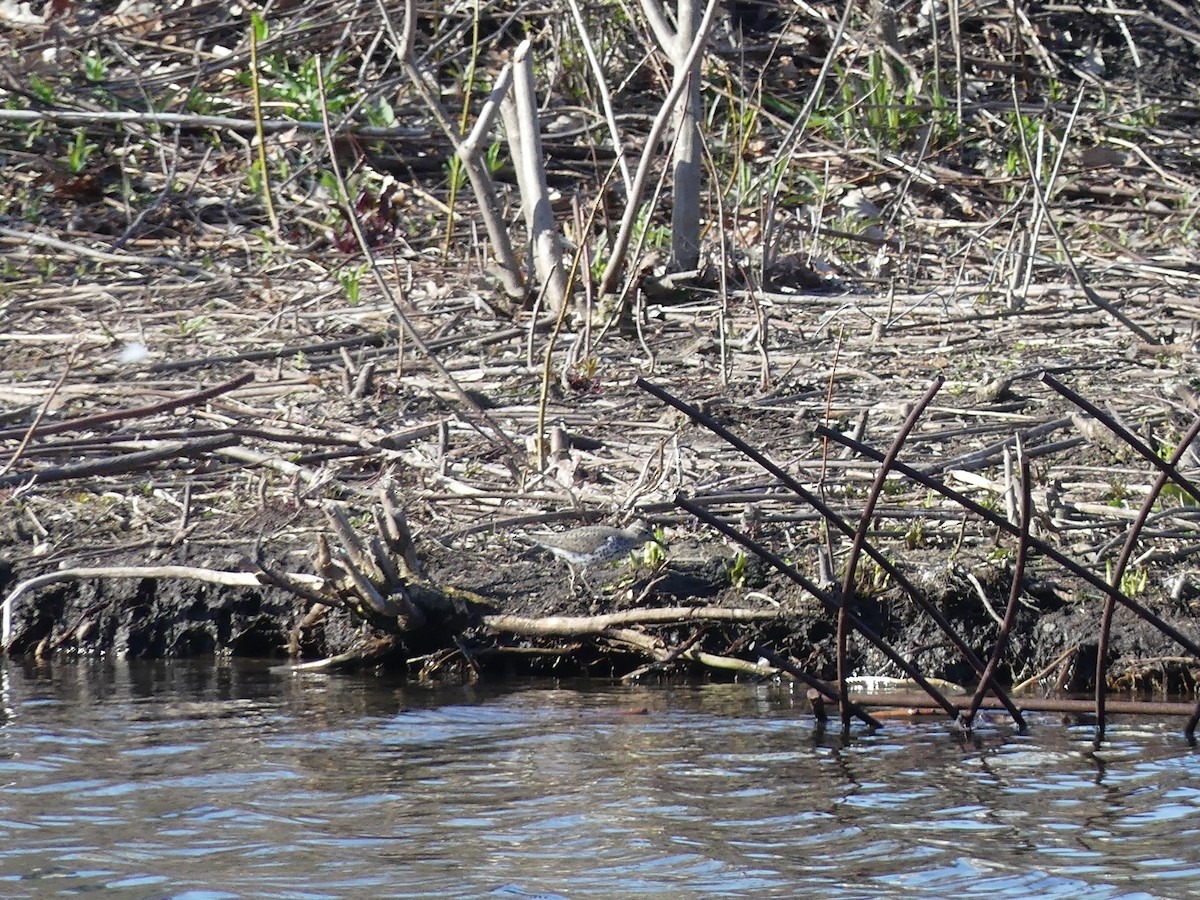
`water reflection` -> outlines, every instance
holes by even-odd
[[[431,691],[373,677],[283,676],[257,664],[132,664],[94,660],[0,670],[0,896],[17,898],[104,891],[106,896],[155,898],[500,896],[825,897],[1175,897],[1191,895],[1200,867],[1194,820],[1199,802],[1198,759],[1174,727],[1117,722],[1105,744],[1095,750],[1091,731],[1043,719],[1022,736],[1000,723],[963,741],[941,723],[895,724],[873,735],[858,731],[849,742],[819,730],[789,693],[777,687],[728,685],[649,687],[516,685]]]

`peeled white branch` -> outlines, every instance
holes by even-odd
[[[555,222],[545,173],[531,57],[529,53],[530,41],[526,38],[513,54],[513,83],[511,95],[502,102],[501,109],[507,137],[517,176],[535,270],[546,294],[548,307],[555,312],[559,311],[566,299],[567,275],[563,260],[563,240]]]
[[[599,295],[611,294],[623,270],[640,209],[641,199],[646,187],[652,162],[657,154],[657,148],[668,123],[675,114],[678,103],[692,81],[699,85],[699,58],[717,6],[716,0],[710,0],[685,54],[673,60],[677,76],[651,128],[634,178],[634,182],[612,251],[599,286]],[[660,11],[656,8],[651,15],[646,6],[652,27],[661,40],[675,33],[667,27]],[[697,231],[698,235],[698,197],[697,193]],[[673,46],[676,40],[672,37],[670,42]],[[695,69],[695,78],[689,74]]]

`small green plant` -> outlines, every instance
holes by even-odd
[[[107,77],[107,61],[94,50],[89,50],[82,59],[85,78],[90,82],[96,83],[105,81]]]
[[[924,127],[931,127],[935,130],[930,136],[930,147],[937,147],[944,136],[943,123],[950,121],[944,108],[932,117],[928,107],[937,105],[937,99],[930,103],[921,102],[912,83],[899,89],[885,56],[880,50],[867,55],[865,71],[858,68],[849,70],[839,67],[840,93],[830,98],[830,103],[811,118],[813,126],[829,131],[839,139],[862,142],[881,148],[903,146]]]
[[[298,64],[282,54],[276,54],[261,60],[264,99],[285,106],[292,116],[303,121],[321,121],[321,95],[316,58],[309,57]],[[321,72],[325,86],[325,104],[331,119],[336,119],[348,110],[355,100],[351,78],[336,74],[348,57],[343,55],[323,62]]]
[[[641,550],[640,558],[635,554],[631,553],[631,560],[633,564],[647,567],[653,572],[658,572],[665,568],[667,561],[667,554],[664,546],[665,542],[663,529],[659,527],[654,530],[653,535],[654,539],[645,543]]]
[[[589,356],[574,363],[564,375],[565,386],[578,393],[589,394],[600,392],[603,388],[602,376],[603,372],[601,361],[596,356]]]
[[[986,556],[987,561],[995,563],[1008,564],[1013,558],[1013,553],[1009,548],[997,546],[992,548]]]
[[[1163,500],[1171,500],[1182,506],[1197,506],[1197,499],[1190,493],[1171,481],[1163,486],[1159,496]]]
[[[904,538],[905,546],[910,550],[920,549],[926,546],[927,540],[924,528],[924,520],[919,518],[914,520],[906,532]]]
[[[1119,586],[1120,591],[1129,598],[1134,598],[1145,593],[1149,582],[1149,571],[1139,567],[1132,567],[1126,569],[1122,574]],[[1106,579],[1111,585],[1113,573],[1113,562],[1109,559],[1106,563]]]
[[[269,35],[269,26],[265,18],[257,12],[251,12],[251,25],[253,32],[253,36],[260,45],[268,39]]]
[[[727,574],[730,585],[737,590],[741,590],[745,584],[749,569],[747,556],[740,550],[735,553],[732,562],[728,565]]]
[[[257,196],[261,195],[264,183],[263,172],[259,159],[255,159],[250,164],[246,171],[246,186],[248,191]]]
[[[872,567],[871,586],[872,591],[876,593],[881,593],[889,588],[891,581],[891,575],[876,561]]]
[[[35,264],[39,275],[43,282],[48,282],[53,279],[58,270],[58,266],[55,260],[50,257],[38,257]]]
[[[467,181],[467,174],[465,166],[457,155],[451,155],[447,160],[445,166],[447,181],[447,186],[456,192],[465,188]],[[503,146],[500,141],[496,141],[489,145],[484,160],[485,166],[490,175],[495,176],[503,166],[508,159],[503,152]]]
[[[976,502],[982,507],[991,512],[999,514],[1004,514],[1003,495],[999,493],[989,491],[976,498]]]
[[[1130,492],[1128,486],[1115,478],[1109,481],[1109,490],[1108,494],[1107,505],[1112,507],[1121,508],[1125,506],[1126,502],[1130,497]]]
[[[53,85],[34,74],[29,74],[29,89],[36,99],[46,104],[51,105],[55,104],[56,100],[56,93]]]
[[[72,175],[78,175],[84,170],[91,155],[97,149],[97,145],[87,142],[85,130],[81,128],[76,131],[74,140],[68,153],[67,162],[68,169]]]
[[[1120,117],[1120,123],[1136,130],[1140,130],[1157,126],[1159,121],[1161,110],[1158,103],[1149,102],[1141,105]]]
[[[1049,175],[1049,171],[1053,163],[1052,141],[1048,133],[1039,139],[1046,144],[1045,150],[1041,155],[1040,172],[1030,173],[1026,158],[1026,147],[1034,164],[1038,162],[1039,131],[1044,127],[1042,122],[1038,117],[1010,112],[1005,114],[1007,152],[1005,157],[1004,174],[1011,178],[1022,178],[1034,173],[1039,181],[1044,181]]]
[[[193,87],[188,93],[183,105],[186,112],[198,115],[205,115],[212,114],[215,110],[214,96],[198,87]]]
[[[365,263],[356,267],[345,266],[337,274],[337,278],[345,292],[349,305],[353,307],[360,303],[360,291],[362,279],[369,269],[369,265]]]
[[[664,250],[670,246],[670,226],[652,224],[649,218],[651,210],[648,203],[641,211],[634,227],[635,243],[645,242],[641,245],[648,249]]]
[[[931,138],[931,146],[943,145],[958,140],[963,134],[962,122],[959,117],[957,107],[940,90],[933,90],[930,95],[930,102],[932,110],[932,120],[936,126]]]
[[[368,124],[374,127],[385,128],[392,128],[397,126],[398,122],[394,109],[386,98],[380,97],[374,104],[366,107],[366,116]]]
[[[198,316],[185,319],[181,317],[177,319],[177,327],[181,336],[187,338],[194,338],[202,331],[209,321],[206,316]]]
[[[504,165],[507,160],[503,151],[503,144],[499,141],[494,141],[488,148],[485,158],[485,165],[490,175],[496,175]]]
[[[447,186],[454,191],[462,190],[466,186],[467,177],[465,168],[460,158],[456,155],[452,155],[447,160],[445,166],[447,182]]]

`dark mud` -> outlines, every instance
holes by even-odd
[[[712,433],[633,387],[639,375],[698,406],[857,524],[878,465],[816,436],[820,426],[886,451],[910,408],[936,378],[945,381],[899,458],[997,512],[1013,506],[1017,434],[1030,458],[1036,535],[1103,578],[1157,475],[1154,467],[1038,378],[1047,371],[1121,420],[1160,459],[1175,453],[1196,412],[1200,277],[1195,260],[1197,25],[1186,11],[1138,2],[1129,16],[1090,7],[1010,7],[959,3],[962,47],[952,48],[945,5],[898,7],[898,32],[884,50],[874,15],[854,16],[824,94],[778,190],[778,261],[762,266],[761,195],[741,196],[723,171],[707,203],[703,274],[682,289],[664,290],[650,254],[617,322],[573,308],[561,332],[499,296],[471,202],[442,180],[448,144],[415,95],[396,97],[404,135],[325,148],[313,130],[267,137],[279,184],[276,229],[247,173],[245,129],[186,125],[169,133],[97,122],[61,127],[49,113],[119,105],[189,111],[159,80],[148,84],[123,61],[135,58],[233,109],[252,108],[245,80],[198,62],[217,36],[247,59],[243,24],[219,7],[164,9],[135,28],[68,3],[59,21],[20,30],[13,78],[48,89],[0,88],[10,107],[48,108],[45,122],[5,125],[0,354],[0,549],[15,584],[67,567],[188,566],[242,573],[258,557],[279,572],[315,574],[333,505],[366,537],[380,486],[392,489],[411,523],[431,598],[423,624],[404,631],[267,586],[227,588],[179,578],[81,576],[25,594],[14,603],[9,654],[238,655],[315,660],[350,654],[421,677],[462,679],[517,672],[766,677],[702,665],[686,649],[754,666],[760,644],[789,655],[821,678],[834,675],[836,618],[804,589],[677,508],[677,493],[746,531],[824,588],[840,581],[849,544],[817,512]],[[721,23],[705,75],[713,163],[758,180],[812,91],[842,8],[763,5]],[[907,478],[890,477],[871,517],[869,539],[919,587],[979,657],[991,655],[1011,581],[1016,542],[991,522]],[[1102,594],[1035,553],[999,673],[1005,682],[1083,690],[1095,671]],[[408,84],[389,56],[377,8],[320,1],[273,11],[264,56],[277,71],[339,57],[369,86]],[[1186,634],[1198,636],[1195,497],[1174,484],[1139,536],[1126,590]],[[565,569],[522,535],[594,521],[623,524],[638,514],[666,530],[665,567],[618,565],[592,575],[594,591],[571,593]],[[941,630],[870,561],[858,562],[855,605],[863,620],[927,675],[970,684],[976,676]],[[1107,663],[1112,687],[1190,690],[1200,659],[1127,612],[1118,611]],[[593,616],[678,607],[774,611],[772,620],[631,625],[652,647],[621,640],[617,631],[539,636],[489,627],[489,616]],[[357,212],[371,222],[379,268],[444,370],[414,350],[348,236],[347,214],[328,193],[328,152],[345,155]],[[598,196],[612,149],[585,129],[546,139],[550,173],[562,200]],[[632,29],[610,36],[621,110],[655,111],[663,87]],[[423,36],[447,32],[429,72],[453,80],[470,26],[431,7],[418,13]],[[478,72],[494,76],[514,43],[508,24],[481,36]],[[548,112],[577,111],[581,70],[538,88]],[[852,639],[849,665],[859,674],[898,675],[881,653]],[[569,35],[538,14],[536,54],[552,60]],[[131,45],[106,71],[77,62],[113,40]],[[519,201],[500,166],[501,203],[520,238]],[[191,394],[239,378],[238,388],[189,402]],[[753,133],[729,126],[747,108],[756,112]],[[150,446],[166,454],[151,465],[132,458]],[[887,77],[874,65],[887,58],[905,65]]]
[[[468,591],[474,600],[451,615],[435,611],[420,629],[395,636],[380,632],[345,610],[315,611],[293,595],[273,587],[231,588],[176,579],[138,578],[86,578],[48,587],[22,599],[14,612],[10,655],[97,654],[133,658],[181,658],[216,655],[302,659],[331,657],[372,646],[369,663],[419,674],[437,659],[435,679],[453,679],[523,675],[620,677],[645,666],[644,656],[586,638],[543,641],[494,634],[479,625],[481,616],[501,612],[529,617],[599,615],[613,611],[670,606],[779,607],[779,618],[752,626],[684,623],[656,631],[667,646],[701,646],[711,654],[753,658],[752,648],[760,644],[792,657],[810,673],[827,680],[836,677],[836,618],[814,598],[754,557],[741,561],[728,546],[681,531],[670,547],[672,560],[653,572],[629,562],[593,572],[585,589],[568,593],[563,564],[517,538],[488,536],[485,551],[453,550],[435,541],[419,541],[428,579]],[[1066,691],[1090,690],[1094,682],[1098,617],[1102,600],[1085,587],[1029,578],[998,675],[1008,685],[1034,678]],[[971,566],[944,553],[926,553],[920,564],[902,567],[978,656],[986,660],[994,648],[1010,587],[1008,566],[983,561]],[[887,586],[860,594],[854,606],[861,619],[926,676],[971,686],[978,678],[944,633],[901,592]],[[1110,647],[1109,685],[1124,690],[1186,691],[1194,688],[1195,662],[1155,629],[1119,609]],[[850,666],[856,674],[902,676],[881,652],[860,640],[851,642]],[[1197,621],[1194,601],[1155,603],[1158,613],[1187,630]],[[679,661],[656,669],[660,675],[734,677]],[[238,569],[245,557],[208,560],[213,568]],[[736,587],[730,574],[739,565]]]

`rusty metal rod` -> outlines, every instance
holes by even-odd
[[[867,539],[867,534],[891,467],[897,458],[907,438],[946,380],[940,374],[933,381],[922,397],[915,404],[904,421],[876,475],[865,501],[844,567],[844,575],[840,595],[841,606],[837,615],[837,655],[836,659],[839,697],[842,704],[842,729],[848,731],[850,724],[850,709],[848,701],[848,614],[856,612],[857,598],[855,587],[857,566]],[[986,678],[986,674],[978,669],[976,674]]]
[[[789,474],[769,459],[764,454],[699,410],[675,397],[665,390],[639,377],[636,384],[642,389],[680,411],[718,436],[766,470],[820,513],[824,520],[847,536],[852,536],[856,530],[817,495],[808,490]],[[862,548],[914,602],[932,618],[978,673],[982,676],[984,664],[957,633],[950,622],[913,582],[884,554],[867,541]],[[796,580],[790,567],[780,568],[781,561],[775,562],[765,548],[729,530],[722,523],[713,525],[750,549],[790,578]],[[1003,690],[994,679],[989,686],[1002,700],[1011,703]],[[1015,707],[1009,707],[1016,719]],[[807,584],[801,584],[808,590],[813,591]],[[948,708],[951,717],[957,714]],[[813,593],[824,601],[820,593]],[[934,689],[932,696],[938,696]],[[836,612],[837,606],[830,608]]]
[[[1174,469],[1191,443],[1200,433],[1200,417],[1199,415],[1169,458],[1167,469],[1162,470],[1144,500],[1137,517],[1128,530],[1125,541],[1109,578],[1110,583],[1116,587],[1120,586],[1126,570],[1138,544],[1141,532],[1170,476],[1170,470]],[[1097,739],[1103,739],[1105,728],[1105,716],[1107,677],[1107,656],[1113,618],[1116,604],[1112,595],[1107,595],[1102,613],[1097,648],[1095,696],[1097,721]]]
[[[1191,443],[1200,433],[1200,416],[1194,421],[1192,427],[1176,447],[1169,460],[1164,460],[1154,451],[1107,412],[1084,398],[1044,371],[1040,380],[1092,416],[1160,471],[1160,475],[1145,500],[1137,518],[1128,531],[1118,562],[1114,567],[1110,580],[1113,587],[1118,587],[1145,524],[1158,497],[1168,480],[1172,480],[1195,499],[1200,500],[1200,489],[1177,469],[1177,465]],[[1102,739],[1105,727],[1105,698],[1107,653],[1116,598],[1111,592],[1106,596],[1098,639],[1095,692],[1097,712],[1097,737]],[[1188,738],[1192,737],[1200,720],[1200,701],[1186,727]]]
[[[1031,535],[1028,544],[1039,553],[1051,559],[1107,596],[1111,596],[1119,603],[1164,634],[1195,656],[1200,656],[1200,644],[1147,608],[1125,594],[1055,547]],[[1012,523],[961,493],[907,465],[897,462],[894,466],[894,470],[947,498],[1011,535],[1016,535],[1019,531]],[[819,424],[813,428],[818,436],[828,436],[867,458],[882,462],[883,454],[872,447]]]
[[[1155,468],[1164,473],[1182,489],[1191,495],[1196,501],[1200,502],[1200,487],[1180,472],[1176,468],[1177,459],[1165,460],[1136,436],[1114,419],[1109,413],[1082,397],[1048,373],[1043,373],[1041,380],[1058,393],[1091,415],[1134,450]],[[1186,449],[1186,444],[1181,442],[1181,452]]]
[[[960,724],[966,730],[970,730],[977,712],[985,698],[988,681],[994,678],[1011,633],[1019,600],[1024,588],[1024,576],[1028,555],[1030,529],[1033,516],[1033,505],[1031,493],[1031,469],[1028,456],[1024,452],[1023,442],[1018,435],[1017,448],[1020,459],[1020,507],[1019,538],[1007,605],[994,646],[985,671],[985,678],[977,688],[968,711],[960,717]],[[1025,731],[1024,717],[1014,712],[1013,717],[1021,731]]]
[[[802,587],[821,602],[829,611],[836,615],[842,606],[838,599],[799,572],[780,557],[721,520],[706,508],[689,500],[680,493],[675,496],[675,504],[747,548],[788,578]],[[957,717],[958,712],[924,676],[883,638],[875,632],[855,614],[851,613],[849,617],[851,623],[864,638],[875,646],[907,676],[920,686],[951,718]]]

